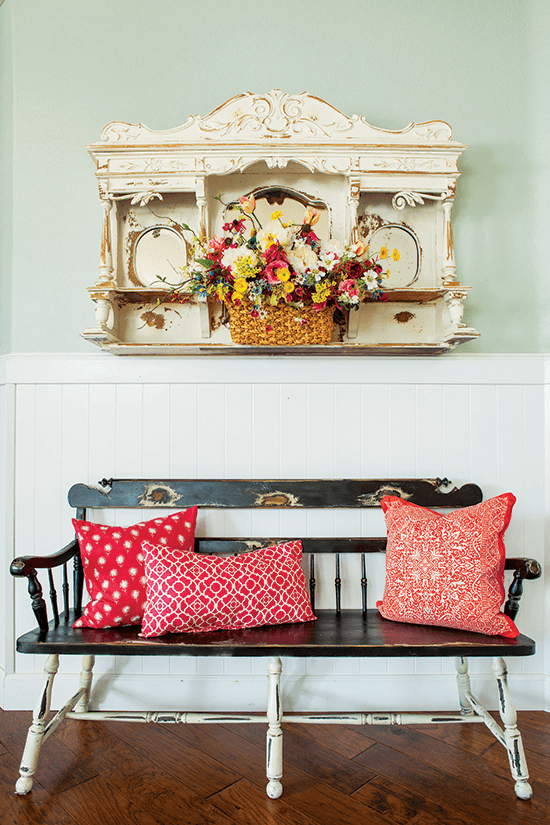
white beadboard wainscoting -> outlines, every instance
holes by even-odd
[[[97,355],[11,355],[0,359],[1,534],[4,547],[0,578],[4,632],[0,644],[3,689],[0,705],[6,709],[31,708],[42,680],[42,658],[14,653],[14,638],[35,625],[25,584],[8,576],[8,564],[15,555],[54,552],[73,538],[67,491],[74,482],[96,483],[104,477],[193,478],[446,477],[458,486],[471,481],[480,484],[486,497],[511,490],[518,498],[506,539],[508,555],[531,555],[545,563],[545,537],[550,535],[544,489],[550,489],[548,466],[549,439],[544,439],[550,411],[549,359],[542,355],[455,355],[429,358],[175,357],[132,358]],[[95,703],[103,709],[264,709],[266,660],[262,659],[201,658],[104,658],[96,665]],[[453,660],[347,659],[283,661],[283,684],[287,710],[416,710],[428,705],[448,710],[457,706]],[[385,527],[379,510],[316,514],[305,511],[201,513],[198,530],[219,535],[374,535]],[[536,639],[539,649],[535,657],[509,661],[512,689],[519,708],[550,708],[550,618],[544,578],[526,584],[527,597],[517,618],[522,631]],[[472,661],[473,689],[480,699],[495,707],[489,661]],[[370,606],[383,588],[384,558],[368,557]],[[66,656],[57,684],[70,692],[80,662]],[[344,590],[344,606],[360,606],[359,585]],[[119,524],[130,524],[143,517],[132,510],[112,514]],[[325,591],[319,606],[329,605],[332,594]]]

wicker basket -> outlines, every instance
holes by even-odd
[[[229,305],[230,330],[232,341],[237,344],[260,346],[289,346],[319,344],[328,344],[332,340],[334,329],[334,307],[327,307],[319,310],[307,305],[300,309],[286,304],[280,304],[276,306],[266,305],[262,306],[262,317],[254,318],[251,314],[253,307],[250,302],[245,301],[239,306]]]

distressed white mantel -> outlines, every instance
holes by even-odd
[[[439,358],[319,359],[257,358],[234,361],[222,358],[113,358],[101,352],[89,354],[15,354],[0,358],[1,533],[4,556],[0,570],[0,602],[5,632],[0,649],[0,667],[4,667],[2,706],[30,708],[40,687],[42,662],[32,656],[14,655],[13,638],[34,625],[26,590],[6,573],[12,556],[35,551],[54,552],[73,536],[65,492],[76,481],[95,483],[102,477],[331,477],[446,476],[456,482],[477,481],[487,496],[510,490],[519,498],[505,542],[511,555],[532,555],[549,564],[550,512],[543,493],[550,488],[550,439],[544,435],[550,421],[550,355],[452,355]],[[456,692],[452,663],[402,660],[367,662],[336,660],[284,663],[283,684],[289,706],[342,710],[363,703],[365,709],[418,709],[429,697],[453,708]],[[164,692],[167,708],[177,708],[183,690],[186,705],[205,710],[210,702],[225,710],[260,707],[265,695],[264,661],[221,659],[180,659],[106,660],[99,663],[98,699],[103,708],[158,706],[158,694]],[[526,584],[527,597],[519,618],[521,628],[538,642],[537,656],[508,662],[519,708],[550,708],[550,611],[544,579]],[[353,534],[370,526],[343,513],[334,513],[319,526],[291,513],[294,533]],[[490,665],[477,662],[472,669],[475,692],[490,702]],[[290,528],[276,511],[251,526],[275,536]],[[210,528],[228,535],[234,525],[213,515]],[[372,571],[373,588],[383,581],[383,571]],[[60,690],[66,690],[70,673],[60,675]]]

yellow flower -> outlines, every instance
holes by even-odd
[[[276,274],[279,281],[283,282],[287,282],[290,278],[290,272],[288,268],[284,267],[285,268],[281,268],[277,269]]]
[[[386,246],[382,246],[380,250],[379,257],[381,259],[386,259],[389,255],[389,251],[387,247]]]
[[[243,278],[238,278],[234,283],[234,288],[237,293],[243,294],[247,291],[248,287],[247,281]]]
[[[383,274],[385,278],[389,278],[390,276],[390,269],[388,268]]]
[[[395,262],[399,261],[400,257],[400,254],[398,250],[397,249],[393,249],[391,256],[392,258]]]
[[[271,215],[271,220],[276,220],[282,217],[283,213],[281,210],[275,210]]]
[[[284,289],[285,293],[290,293],[294,291],[294,285],[293,283],[288,281],[284,285]]]
[[[231,298],[232,301],[242,301],[243,295],[240,293],[235,291],[235,292],[232,293]]]

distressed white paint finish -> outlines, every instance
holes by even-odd
[[[95,306],[95,324],[82,334],[93,343],[116,354],[207,354],[213,344],[228,354],[233,349],[228,328],[212,321],[217,310],[194,297],[179,309],[167,305],[153,314],[161,285],[157,278],[167,263],[186,256],[181,237],[153,216],[149,203],[153,201],[172,222],[172,230],[188,224],[199,233],[219,234],[226,218],[223,205],[215,199],[221,186],[225,203],[236,202],[240,196],[266,187],[290,189],[300,201],[306,191],[325,204],[330,215],[330,236],[352,242],[360,238],[360,217],[390,227],[404,219],[409,239],[415,236],[415,257],[423,260],[418,272],[413,268],[404,279],[407,288],[393,295],[395,302],[366,302],[354,313],[342,339],[323,352],[337,355],[348,344],[361,354],[441,352],[478,337],[477,331],[461,323],[469,287],[460,287],[453,251],[451,215],[459,174],[457,162],[466,146],[452,140],[451,126],[440,121],[410,125],[396,132],[371,127],[364,117],[348,117],[320,99],[304,93],[292,96],[275,89],[265,94],[241,94],[204,117],[193,116],[180,128],[155,132],[140,124],[108,123],[99,141],[87,147],[95,163],[103,216],[98,283],[88,289]],[[147,272],[138,266],[136,252],[155,224],[159,230]],[[177,253],[172,252],[175,237],[182,244]],[[149,319],[143,313],[143,305],[149,305]],[[140,301],[126,299],[139,293]],[[170,236],[169,247],[161,239]]]
[[[384,360],[384,366],[342,362],[339,374],[331,362],[311,360],[306,381],[302,362],[285,359],[283,367],[267,358],[261,375],[250,361],[242,361],[243,374],[230,369],[225,376],[214,362],[175,361],[167,373],[165,358],[157,361],[163,381],[149,363],[135,371],[136,360],[125,361],[132,381],[120,380],[119,359],[97,356],[85,362],[91,365],[100,360],[105,367],[105,382],[89,365],[85,384],[69,366],[67,382],[50,383],[51,374],[60,376],[68,359],[36,357],[35,368],[19,358],[15,362],[29,383],[19,383],[16,390],[15,499],[15,547],[6,549],[7,556],[55,550],[71,539],[71,511],[65,499],[70,484],[80,481],[95,483],[105,476],[237,477],[396,476],[446,475],[456,483],[478,481],[487,496],[510,489],[519,499],[506,540],[509,555],[528,554],[543,560],[544,522],[544,457],[541,450],[544,425],[544,389],[540,358],[511,357],[505,364],[503,358],[452,358],[431,364],[433,375],[426,373],[425,361]],[[223,513],[212,511],[200,515],[199,533],[300,536],[311,535],[375,535],[385,530],[381,511],[313,514],[309,512]],[[392,705],[406,710],[415,701],[401,680],[410,677],[419,685],[455,674],[452,660],[394,660],[283,662],[288,679],[304,677],[311,684],[325,684],[327,701],[336,701],[335,674],[352,680],[362,673],[378,680],[396,679]],[[168,705],[180,691],[182,677],[191,685],[218,675],[227,689],[265,674],[264,663],[257,660],[203,659],[197,661],[180,658],[151,660],[98,657],[95,672],[118,674],[121,680],[162,678]],[[526,583],[527,595],[519,615],[520,628],[539,642],[538,656],[508,662],[513,676],[544,673],[543,581]],[[17,635],[35,625],[24,583],[17,582],[14,615]],[[369,600],[372,607],[384,586],[384,560],[375,556],[369,560]],[[32,656],[16,656],[16,679],[41,672],[44,663]],[[354,585],[343,588],[343,607],[360,606],[360,590]],[[142,518],[142,513],[122,510],[111,516],[126,525]],[[491,669],[485,661],[471,662],[472,678],[485,678]],[[332,584],[319,590],[319,606],[332,606],[334,599]],[[106,679],[101,701],[116,702],[116,688]],[[333,558],[317,559],[333,579]],[[68,659],[62,670],[78,672],[79,664]],[[14,363],[5,363],[6,373],[13,377]],[[533,703],[528,690],[520,705]],[[411,381],[416,368],[421,380]]]

